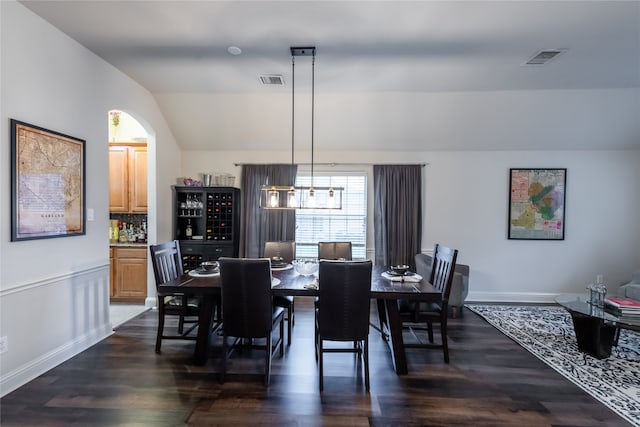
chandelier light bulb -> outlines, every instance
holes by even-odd
[[[269,191],[269,196],[270,200],[269,203],[270,207],[274,208],[279,206],[279,193],[274,186],[271,191]]]
[[[335,204],[335,201],[334,192],[333,188],[330,188],[328,192],[328,207],[330,208],[334,208]]]
[[[288,207],[290,208],[295,208],[297,203],[295,191],[294,187],[291,187],[287,194],[288,194]]]
[[[309,189],[309,193],[307,203],[307,207],[311,208],[315,208],[316,207],[315,192],[313,188],[312,187]]]

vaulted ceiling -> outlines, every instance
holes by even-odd
[[[23,1],[19,2],[144,86],[154,95],[178,142],[187,150],[213,150],[288,149],[291,139],[291,46],[316,46],[315,79],[315,126],[318,145],[327,149],[477,150],[586,149],[640,149],[640,3],[636,1],[153,1],[48,1]],[[296,57],[296,134],[303,140],[308,137],[311,69],[309,57]],[[545,65],[525,65],[526,61],[542,49],[559,49],[562,53]],[[282,75],[285,85],[262,85],[259,75]],[[241,55],[229,54],[230,45],[241,48]]]

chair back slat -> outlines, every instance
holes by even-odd
[[[182,262],[179,242],[176,240],[169,242],[150,246],[151,258],[153,267],[156,286],[166,283],[182,275],[183,273]]]

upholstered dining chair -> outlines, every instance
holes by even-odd
[[[218,259],[220,271],[222,290],[222,318],[223,352],[220,382],[224,383],[227,366],[227,362],[234,347],[239,346],[246,338],[252,347],[258,347],[252,344],[254,339],[262,338],[266,339],[266,343],[263,347],[265,351],[265,367],[264,382],[265,386],[269,386],[272,355],[279,349],[281,358],[283,354],[284,312],[283,307],[275,307],[271,295],[271,277],[270,261],[266,259],[234,258],[222,257]],[[279,327],[279,338],[273,343],[272,334],[275,327]],[[228,340],[230,336],[236,338],[230,347]]]
[[[296,253],[296,245],[295,241],[266,241],[264,247],[264,257],[267,258],[278,257],[282,257],[282,262],[287,263],[291,263],[295,259]]]
[[[295,241],[266,241],[264,248],[264,257],[266,258],[281,257],[283,263],[291,263],[295,258],[295,251],[296,247]],[[288,337],[287,345],[290,346],[292,341],[292,329],[295,322],[295,300],[293,296],[274,296],[274,305],[287,309],[287,315],[285,320],[287,321],[287,331]]]
[[[318,242],[318,259],[331,260],[352,260],[352,242]]]
[[[168,282],[182,275],[183,271],[179,241],[173,241],[149,246],[154,274],[157,294],[158,328],[155,349],[156,353],[160,353],[162,339],[180,339],[195,340],[195,336],[189,334],[197,325],[197,319],[200,301],[181,293],[167,293],[159,290],[158,286]],[[178,329],[177,334],[164,334],[165,316],[178,316]],[[188,329],[184,329],[186,323],[193,323]]]
[[[315,327],[316,345],[316,356],[319,361],[319,389],[323,390],[324,383],[323,379],[324,353],[349,352],[356,353],[364,359],[364,368],[365,386],[367,393],[370,389],[369,376],[369,364],[368,343],[370,308],[370,298],[372,261],[337,261],[321,260],[319,266],[319,296],[316,306],[316,323]],[[353,342],[353,347],[326,347],[323,341],[346,342]]]
[[[429,348],[442,348],[445,362],[449,364],[449,355],[447,335],[448,302],[451,290],[457,258],[458,250],[437,244],[434,250],[433,261],[429,281],[441,294],[440,300],[435,302],[419,302],[403,300],[398,301],[400,316],[404,328],[410,329],[418,343],[405,343],[405,347],[410,348],[414,347]],[[441,344],[434,344],[433,323],[440,324]],[[419,340],[414,330],[425,329],[425,323],[429,342],[425,343]]]

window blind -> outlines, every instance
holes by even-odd
[[[352,241],[352,259],[366,259],[367,198],[367,175],[342,175],[320,176],[314,175],[313,183],[314,187],[343,187],[342,202],[342,210],[308,209],[296,210],[296,256],[303,258],[317,258],[317,242],[322,241]],[[298,174],[296,181],[296,186],[311,186],[311,177]]]

